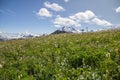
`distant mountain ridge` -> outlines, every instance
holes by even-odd
[[[28,33],[30,32],[20,33],[12,33],[4,32],[0,32],[0,41],[3,41],[15,39],[20,39],[29,38],[42,36],[42,35],[38,34]],[[62,28],[55,31],[50,34],[54,34],[67,33],[80,33],[80,31],[72,27],[62,27]],[[46,35],[47,34],[43,34],[43,36]]]
[[[1,32],[0,35],[0,41],[2,41],[14,39],[27,38],[37,37],[41,35],[37,34],[29,33],[28,32],[24,33],[13,33]]]

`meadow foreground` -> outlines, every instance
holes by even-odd
[[[8,41],[0,42],[0,80],[119,80],[120,78],[120,30],[110,30],[112,31],[107,31],[95,32],[80,34],[60,34],[44,36],[36,38],[32,38],[19,40],[12,40]]]

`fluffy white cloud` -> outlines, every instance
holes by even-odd
[[[65,0],[63,1],[68,2],[70,0]]]
[[[95,18],[91,20],[93,21],[92,22],[96,24],[96,25],[105,26],[111,26],[113,25],[109,22],[103,19]]]
[[[115,9],[116,13],[120,13],[120,5],[119,7]]]
[[[90,20],[90,19],[95,17],[95,15],[92,11],[88,10],[84,12],[79,12],[73,15],[74,16],[68,16],[72,19],[80,22],[82,21],[86,21]]]
[[[50,13],[46,8],[42,8],[38,11],[37,15],[40,16],[48,17],[52,17],[52,13]]]
[[[51,3],[47,1],[47,2],[44,3],[44,4],[46,8],[50,8],[51,10],[58,11],[64,11],[65,9],[63,7],[58,4],[54,3],[51,4]]]
[[[109,22],[103,19],[99,19],[92,11],[88,10],[84,12],[79,12],[73,15],[74,16],[69,16],[69,18],[77,22],[82,23],[80,22],[86,23],[87,22],[91,22],[97,25],[104,26],[111,26],[113,25]]]
[[[65,26],[63,27],[74,26],[82,26],[80,24],[73,20],[69,18],[65,18],[58,16],[60,17],[57,17],[54,21],[54,25],[57,27],[62,27]]]

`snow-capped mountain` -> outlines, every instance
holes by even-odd
[[[0,41],[9,40],[14,39],[27,38],[36,37],[41,36],[39,34],[27,33],[29,32],[21,33],[10,33],[4,32],[0,32]]]
[[[83,32],[73,27],[63,27],[53,32],[52,34],[53,34],[66,33],[79,33]]]
[[[80,31],[73,27],[62,27],[61,30],[63,31],[75,33],[79,33]]]

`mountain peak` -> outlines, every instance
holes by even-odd
[[[56,34],[65,33],[80,33],[82,31],[75,29],[77,28],[71,27],[63,27],[53,32],[52,34]]]

